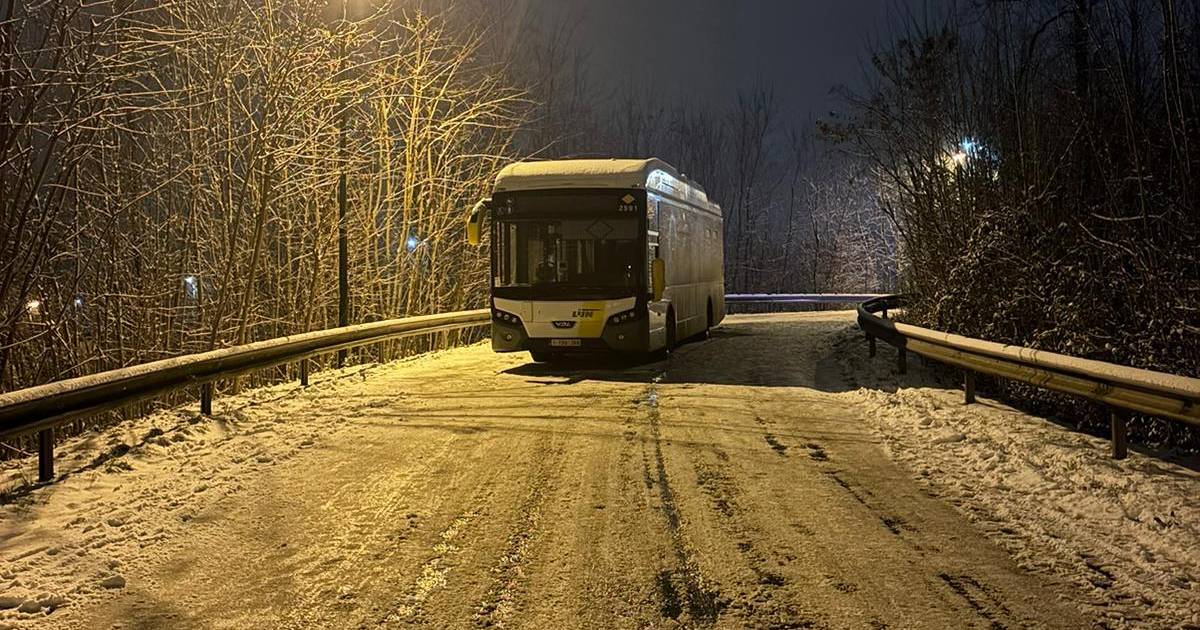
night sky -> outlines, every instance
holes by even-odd
[[[591,80],[602,89],[617,90],[629,86],[653,85],[658,97],[693,97],[716,102],[733,97],[739,87],[752,87],[758,81],[774,84],[777,103],[783,115],[819,117],[838,103],[829,91],[837,85],[860,86],[863,75],[862,66],[872,41],[891,38],[905,14],[923,16],[934,10],[918,0],[529,0],[531,10],[557,12],[582,20],[576,34],[581,46],[588,52]]]

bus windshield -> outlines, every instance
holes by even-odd
[[[585,290],[621,289],[631,292],[637,287],[638,239],[637,219],[630,217],[586,218],[525,218],[499,221],[497,225],[497,259],[495,287],[512,287],[575,288]]]

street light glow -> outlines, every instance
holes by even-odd
[[[969,160],[975,160],[981,158],[986,158],[991,155],[987,148],[974,138],[969,136],[961,138],[955,145],[953,145],[941,159],[942,164],[947,170],[956,171],[966,165]]]
[[[194,275],[188,275],[183,278],[183,282],[186,296],[191,299],[196,299],[198,296],[199,287],[197,279]]]

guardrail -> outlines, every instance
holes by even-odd
[[[0,395],[0,438],[38,433],[39,482],[53,479],[53,429],[76,418],[115,408],[185,387],[200,385],[200,405],[202,414],[212,415],[213,380],[299,361],[301,385],[308,385],[308,360],[314,356],[400,338],[467,328],[490,323],[490,310],[480,309],[443,314],[403,318],[295,335],[197,354],[182,356],[51,383]]]
[[[214,380],[298,361],[301,385],[307,385],[310,357],[405,337],[483,326],[491,321],[488,308],[444,314],[411,317],[307,333],[158,361],[61,381],[0,395],[0,439],[38,433],[39,481],[53,479],[54,428],[78,417],[90,415],[183,388],[199,385],[201,413],[211,415]],[[975,374],[992,375],[1102,402],[1113,408],[1172,419],[1200,427],[1200,380],[962,337],[887,320],[887,311],[903,308],[903,296],[861,294],[729,294],[725,301],[732,303],[858,303],[858,321],[868,338],[871,356],[875,356],[877,338],[898,348],[898,372],[905,373],[908,350],[963,370],[967,403],[975,402]],[[1126,414],[1114,410],[1112,417],[1113,455],[1121,459],[1126,453]]]
[[[876,355],[876,339],[881,339],[898,349],[897,368],[900,374],[905,374],[908,351],[963,370],[966,404],[974,403],[976,374],[984,374],[1021,382],[1057,392],[1078,396],[1102,403],[1109,407],[1113,458],[1122,459],[1127,456],[1127,423],[1129,411],[1186,423],[1200,428],[1200,379],[1186,377],[1073,357],[1025,347],[1006,345],[936,331],[893,321],[887,318],[887,311],[904,308],[904,296],[892,295],[871,299],[859,305],[857,319],[867,338],[871,357]]]
[[[797,303],[820,304],[860,303],[883,296],[879,294],[726,294],[725,299],[726,303],[741,303],[745,304],[760,303]]]
[[[299,362],[301,385],[308,384],[308,359],[314,356],[403,337],[440,332],[490,323],[489,309],[397,319],[301,334],[198,354],[182,356],[60,381],[0,395],[0,439],[38,433],[39,481],[48,481],[54,477],[54,429],[73,419],[120,407],[169,392],[198,385],[201,413],[212,415],[213,381],[286,363]],[[875,296],[838,294],[789,294],[785,295],[735,294],[726,296],[727,302],[856,303]]]

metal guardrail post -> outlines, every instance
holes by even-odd
[[[211,416],[212,412],[213,384],[210,382],[202,384],[200,394],[200,411],[202,415]]]
[[[875,357],[877,352],[876,344],[876,340],[873,335],[867,334],[867,338],[869,347],[869,357]]]
[[[976,391],[976,373],[971,370],[965,370],[964,376],[965,404],[974,404],[976,401],[975,389]]]
[[[897,366],[898,374],[903,375],[907,373],[907,350],[903,345],[897,348],[898,352],[897,359]]]
[[[306,358],[301,360],[299,365],[300,379],[300,384],[303,388],[309,386],[309,367],[310,363],[309,359]]]
[[[1113,459],[1121,460],[1127,458],[1127,425],[1128,413],[1114,409],[1110,413],[1110,421],[1112,452]]]
[[[54,476],[54,432],[53,428],[47,428],[38,432],[38,478],[39,482],[47,482],[52,480]]]

